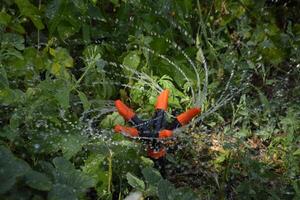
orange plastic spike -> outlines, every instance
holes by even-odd
[[[166,111],[168,106],[168,100],[169,90],[167,89],[163,91],[162,91],[160,95],[157,97],[157,101],[155,107],[155,109],[159,109],[164,110]]]
[[[159,133],[159,138],[167,138],[172,136],[173,132],[171,130],[163,129],[165,130],[161,130]]]
[[[166,154],[166,150],[164,148],[160,149],[157,151],[154,150],[150,148],[147,150],[147,155],[152,158],[154,159],[158,159],[165,156]]]
[[[176,117],[178,121],[181,125],[187,125],[185,124],[189,123],[189,121],[201,112],[201,109],[199,108],[192,108],[190,109],[185,112],[181,114]]]
[[[137,129],[132,127],[127,127],[119,125],[116,125],[114,128],[115,132],[120,133],[125,133],[132,137],[135,137],[139,136],[139,133]]]
[[[128,107],[120,100],[116,100],[115,103],[115,105],[119,113],[124,119],[128,121],[128,120],[132,119],[135,115],[134,111]]]

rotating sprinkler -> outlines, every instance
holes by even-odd
[[[121,133],[131,138],[145,140],[147,145],[147,155],[157,163],[161,163],[167,153],[166,148],[162,142],[164,140],[173,137],[173,130],[174,130],[187,124],[196,116],[201,112],[201,109],[197,107],[192,108],[180,114],[169,124],[166,119],[168,103],[169,90],[165,89],[167,90],[162,91],[158,97],[155,107],[155,111],[154,115],[151,119],[147,120],[143,120],[139,118],[135,112],[130,108],[125,105],[121,100],[116,100],[115,105],[119,113],[132,127],[124,126],[120,125],[116,125],[114,129],[117,133]]]

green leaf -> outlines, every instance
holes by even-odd
[[[75,34],[78,30],[73,26],[71,26],[73,25],[67,22],[62,22],[58,25],[57,30],[59,35],[62,40],[64,40]]]
[[[25,175],[26,183],[26,184],[35,189],[43,191],[48,191],[50,190],[52,186],[52,182],[51,181],[45,174],[32,170]]]
[[[103,195],[110,192],[111,191],[107,191],[108,186],[109,182],[108,170],[106,170],[103,166],[104,161],[106,157],[104,155],[97,153],[98,154],[93,153],[95,154],[91,154],[85,162],[85,164],[82,169],[84,173],[88,175],[96,181],[96,183],[97,183],[95,188],[97,192],[99,195]]]
[[[177,193],[176,197],[178,197],[175,199],[180,200],[199,200],[199,197],[191,190],[193,189],[187,188],[178,188],[180,189],[176,189],[176,193]]]
[[[292,155],[296,156],[300,156],[300,149],[298,149],[292,153],[294,154]]]
[[[115,6],[119,5],[119,0],[111,0],[109,1],[115,5]]]
[[[39,14],[40,11],[39,11],[37,7],[36,7],[27,0],[15,0],[15,2],[17,5],[22,15],[23,15],[30,18],[33,23],[37,29],[42,30],[40,29],[44,29],[44,26],[42,22],[41,17]]]
[[[140,57],[138,52],[136,51],[132,51],[128,53],[123,60],[123,65],[130,68],[136,69],[140,63]]]
[[[79,8],[82,13],[83,13],[87,10],[87,6],[85,2],[86,1],[78,0],[73,0],[74,5],[78,8]]]
[[[156,170],[156,169],[149,167],[142,169],[142,173],[146,181],[151,185],[157,185],[158,183],[162,178],[158,170]]]
[[[158,196],[160,200],[174,200],[175,198],[175,190],[174,186],[168,181],[163,179],[158,183]]]
[[[78,95],[83,105],[84,110],[85,112],[89,110],[91,106],[91,104],[88,100],[86,96],[83,92],[78,91]]]
[[[3,34],[3,37],[1,43],[3,46],[16,48],[18,50],[24,50],[25,46],[24,45],[25,40],[24,40],[23,36],[22,36],[18,34],[12,33],[7,33]]]
[[[15,31],[20,34],[25,34],[26,32],[23,26],[19,23],[15,22],[16,23],[10,24],[10,28],[14,31]]]
[[[11,16],[5,12],[3,11],[1,11],[0,14],[0,24],[5,25],[6,26],[11,20]]]
[[[77,194],[75,195],[80,195],[84,193],[89,188],[95,186],[95,180],[82,172],[78,170],[76,170],[72,163],[69,162],[69,161],[62,157],[57,157],[53,159],[53,163],[55,166],[55,170],[53,173],[54,178],[54,182],[59,184],[69,186],[67,187],[73,188],[73,191]]]
[[[75,170],[75,168],[69,161],[62,157],[57,157],[53,159],[53,163],[56,169],[60,170],[58,171],[67,172],[71,172]]]
[[[60,144],[61,144],[63,155],[68,159],[69,159],[75,155],[76,155],[76,153],[80,151],[82,147],[83,146],[87,143],[87,139],[85,136],[75,133],[77,134],[72,134],[64,135],[64,137],[62,137]]]
[[[105,156],[101,154],[91,154],[85,162],[85,164],[82,169],[83,169],[83,172],[96,178],[98,177],[98,173],[105,159]]]
[[[75,193],[73,188],[67,185],[63,184],[60,184],[58,183],[54,185],[52,189],[48,194],[48,200],[76,200],[78,199]]]
[[[50,49],[50,54],[54,57],[54,61],[57,63],[58,63],[64,67],[69,68],[73,67],[73,59],[70,55],[67,49],[59,47],[54,50],[55,49]]]
[[[10,151],[10,150],[3,146],[0,146],[0,194],[4,194],[6,192],[11,189],[11,188],[16,182],[16,178],[22,176],[27,173],[26,172],[30,170],[30,168],[28,164],[24,161],[15,157]]]
[[[134,188],[140,191],[144,191],[145,189],[145,185],[143,181],[130,173],[129,171],[126,175],[128,183]]]
[[[151,167],[155,166],[154,165],[153,159],[152,161],[151,159],[147,157],[141,156],[141,164],[144,166]]]
[[[101,122],[100,126],[103,128],[111,128],[118,124],[122,125],[123,124],[125,123],[124,119],[117,113],[119,112],[115,112],[111,114],[106,116]]]
[[[7,74],[5,68],[1,66],[0,67],[0,88],[3,89],[1,88],[5,88],[9,87],[9,83],[7,78]]]
[[[56,93],[55,96],[62,108],[65,109],[69,108],[69,101],[70,91],[71,89],[67,87],[63,88],[59,88]]]

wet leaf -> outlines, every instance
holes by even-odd
[[[157,185],[162,178],[160,174],[156,169],[149,167],[142,169],[142,171],[143,175],[146,181],[151,185]]]
[[[30,168],[28,164],[24,161],[20,159],[15,157],[10,151],[10,150],[5,147],[1,145],[0,148],[0,194],[3,194],[12,188],[12,186],[16,183],[16,179],[21,176],[22,176],[27,173],[26,172],[30,170]]]
[[[55,184],[65,185],[62,187],[66,187],[66,189],[71,188],[73,193],[74,192],[77,196],[83,193],[89,188],[95,186],[95,180],[87,175],[80,171],[75,169],[74,165],[64,158],[62,157],[57,157],[53,159],[53,163],[55,167],[55,171],[53,172],[53,176]],[[57,189],[55,185],[54,185],[52,189],[49,194],[51,193]]]
[[[168,181],[163,179],[159,181],[158,186],[158,196],[160,200],[174,200],[175,198],[175,190],[174,186]]]
[[[78,91],[78,95],[83,105],[84,110],[85,112],[89,110],[91,106],[91,104],[88,100],[86,96],[83,92]]]
[[[60,144],[62,148],[63,155],[68,159],[69,159],[75,155],[76,155],[76,153],[80,151],[83,146],[87,143],[87,139],[86,137],[79,134],[67,134],[69,135],[64,135],[64,136],[61,140]]]
[[[0,14],[0,24],[5,25],[6,26],[11,20],[11,16],[5,12],[3,11],[1,11]]]
[[[27,0],[15,0],[15,2],[18,6],[21,12],[21,14],[27,17],[29,17],[37,29],[42,30],[40,29],[44,29],[44,24],[42,22],[40,14],[39,16],[39,11],[37,7],[36,7]]]
[[[136,51],[132,51],[128,53],[123,60],[123,65],[127,67],[135,69],[139,66],[140,62],[140,57],[138,52]]]
[[[119,124],[119,125],[123,125],[125,122],[123,118],[117,113],[119,112],[114,112],[114,113],[107,115],[101,122],[100,126],[103,128],[112,128],[116,125]]]
[[[44,174],[33,170],[31,170],[25,175],[26,183],[26,184],[35,189],[43,191],[49,191],[52,187],[52,183],[50,179]]]
[[[78,199],[72,187],[69,186],[64,184],[59,184],[60,183],[53,185],[53,186],[52,190],[48,193],[48,195],[47,199],[52,200],[74,200]]]
[[[135,176],[129,172],[126,175],[128,183],[134,188],[140,191],[146,190],[145,189],[145,185],[143,181]]]

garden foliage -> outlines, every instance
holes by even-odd
[[[2,0],[0,8],[0,199],[123,199],[132,191],[141,191],[144,198],[165,200],[218,199],[300,199],[300,28],[299,1],[243,0],[156,0]],[[190,57],[196,65],[201,81],[200,88],[205,88],[205,70],[201,67],[205,59],[208,66],[207,96],[201,101],[203,113],[212,109],[200,123],[195,124],[170,146],[174,150],[167,155],[169,173],[164,178],[154,166],[153,161],[147,157],[142,144],[114,134],[112,126],[125,123],[116,112],[105,114],[90,125],[89,120],[98,116],[96,111],[105,108],[107,102],[120,98],[144,117],[150,117],[158,93],[154,86],[171,89],[169,106],[175,110],[182,111],[192,106],[192,89],[197,90],[197,76],[186,56]],[[220,105],[217,98],[227,96],[223,93],[228,93],[229,100]],[[178,65],[186,75],[187,79],[173,66]]]

